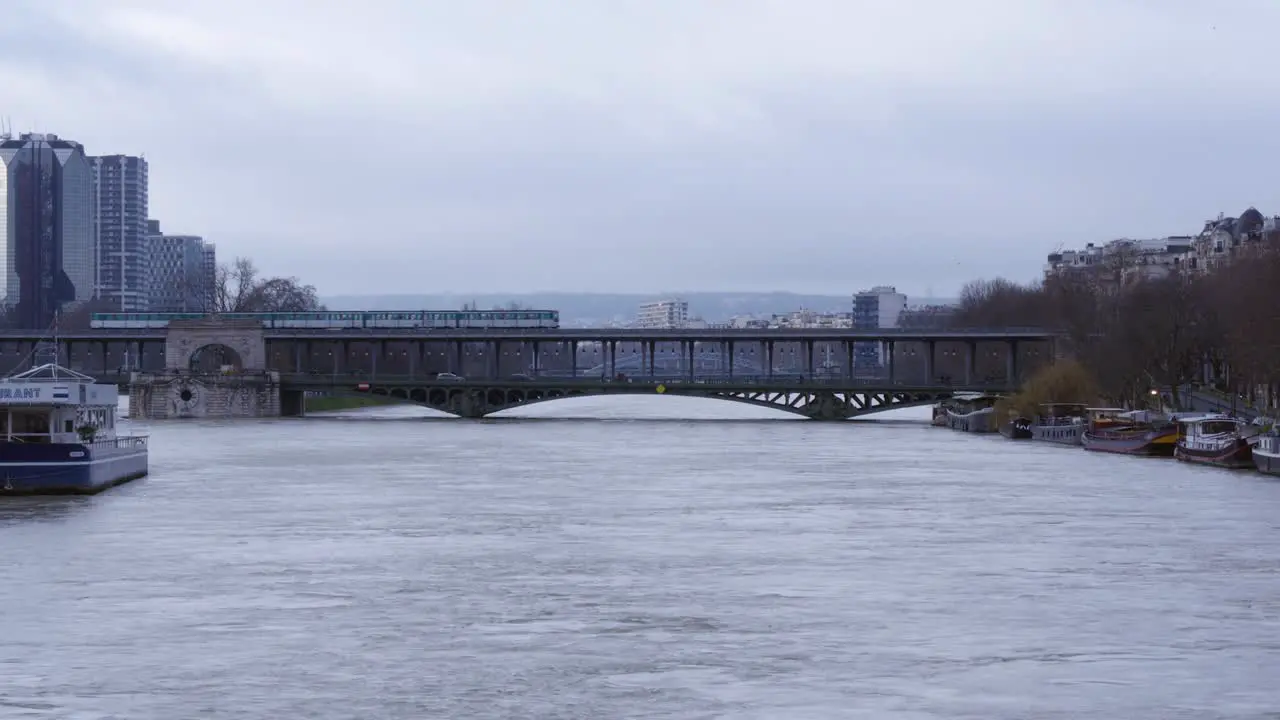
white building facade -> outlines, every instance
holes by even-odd
[[[95,291],[99,299],[110,303],[113,309],[122,312],[145,312],[149,309],[150,283],[148,232],[149,171],[147,161],[140,157],[124,155],[90,157],[92,169],[93,236],[96,259]]]
[[[689,304],[685,301],[678,298],[640,304],[634,327],[644,329],[671,329],[688,327],[689,321]]]

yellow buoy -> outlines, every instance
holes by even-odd
[[[666,389],[665,385],[661,384],[659,384],[656,388],[656,392],[660,394],[665,393]]]

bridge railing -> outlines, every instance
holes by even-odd
[[[696,385],[813,386],[839,388],[865,387],[870,388],[900,387],[905,388],[954,388],[958,390],[998,390],[1008,388],[1004,381],[986,381],[969,383],[940,381],[920,382],[897,378],[855,378],[787,373],[757,375],[700,374],[696,376],[646,375],[628,375],[621,377],[546,375],[519,377],[487,377],[439,378],[423,375],[408,375],[353,373],[281,373],[281,383],[330,387],[368,385],[394,385],[483,386],[592,385],[626,385],[630,384],[675,386]]]

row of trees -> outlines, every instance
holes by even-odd
[[[1175,387],[1174,404],[1179,403],[1176,387],[1212,379],[1224,390],[1245,394],[1274,407],[1280,385],[1280,248],[1265,248],[1211,273],[1175,272],[1165,277],[1122,284],[1099,274],[1055,276],[1037,284],[1023,285],[1000,279],[968,283],[952,321],[955,326],[1033,326],[1058,328],[1067,334],[1070,352],[1091,372],[1104,395],[1117,402],[1138,403],[1139,396],[1154,388]]]

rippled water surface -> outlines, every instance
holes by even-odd
[[[1085,718],[1275,718],[1280,706],[1280,482],[1253,475],[951,433],[914,420],[827,424],[785,420],[732,405],[664,398],[554,403],[525,411],[542,417],[475,422],[423,418],[414,410],[266,422],[153,424],[152,476],[93,498],[0,501],[0,717],[65,718]],[[743,420],[633,419],[664,416],[764,418]]]

